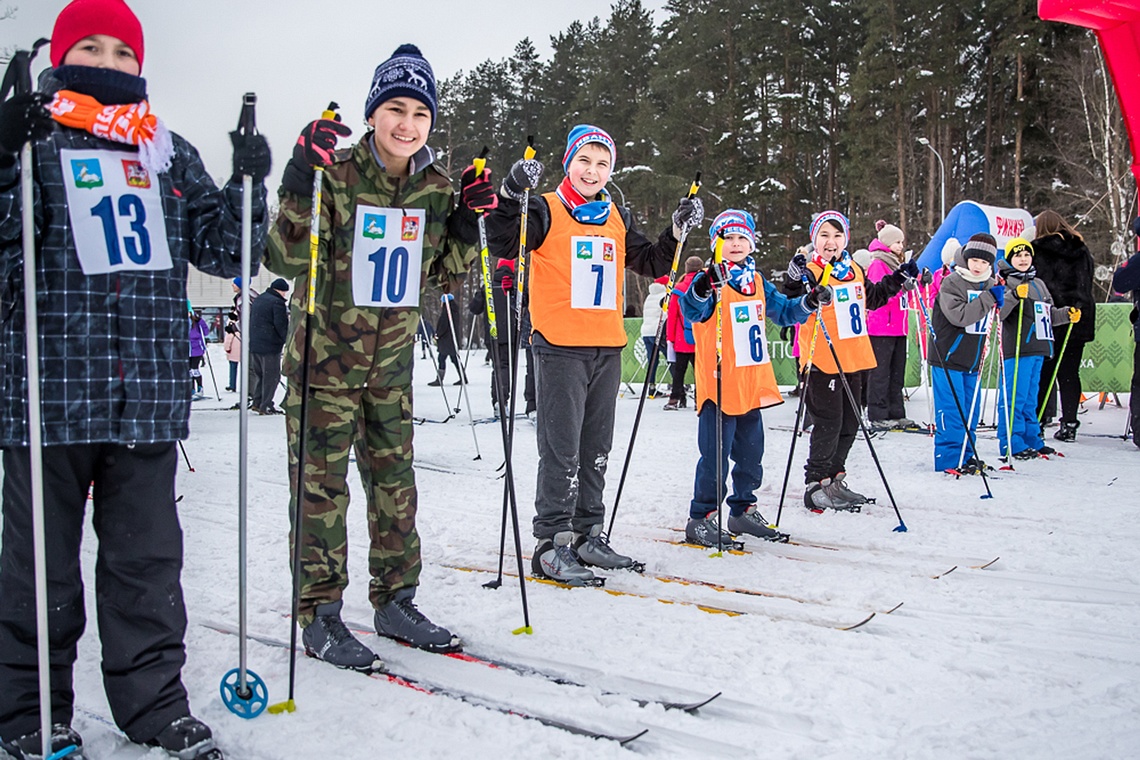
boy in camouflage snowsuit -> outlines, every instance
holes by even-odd
[[[457,287],[475,253],[475,207],[494,195],[488,176],[465,172],[460,206],[453,210],[453,188],[425,143],[437,110],[432,68],[414,46],[404,45],[377,69],[365,109],[371,130],[352,149],[333,151],[337,139],[351,132],[337,121],[322,118],[304,129],[282,180],[280,214],[271,231],[265,264],[271,270],[296,280],[291,306],[291,332],[283,369],[289,380],[285,405],[293,499],[297,493],[295,478],[301,424],[307,424],[302,516],[292,535],[302,541],[299,618],[307,651],[340,667],[369,670],[379,664],[374,654],[351,636],[340,621],[341,596],[347,584],[345,515],[348,504],[347,478],[350,447],[354,447],[368,505],[370,593],[378,633],[433,651],[458,650],[458,638],[428,621],[412,604],[421,568],[420,543],[415,524],[417,497],[412,462],[412,371],[420,295],[429,280],[446,292]],[[312,335],[305,334],[313,166],[324,166],[320,241]],[[302,350],[310,345],[307,419],[301,420]]]

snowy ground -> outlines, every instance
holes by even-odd
[[[218,697],[218,680],[238,662],[237,639],[200,626],[203,621],[236,622],[238,415],[221,410],[236,399],[223,391],[223,401],[196,401],[186,450],[196,471],[178,474],[187,557],[183,579],[189,614],[187,682],[195,712],[210,724],[230,759],[417,757],[624,757],[629,752],[657,757],[916,758],[1134,758],[1140,745],[1140,564],[1140,520],[1136,519],[1140,453],[1131,443],[1085,435],[1122,433],[1125,412],[1088,403],[1077,444],[1061,445],[1066,458],[1023,463],[992,478],[992,501],[978,478],[954,479],[931,471],[931,443],[923,436],[893,433],[874,441],[909,532],[894,532],[897,520],[862,441],[852,450],[850,483],[880,500],[861,514],[811,514],[798,502],[805,440],[801,438],[781,527],[798,540],[841,546],[839,550],[748,543],[754,554],[718,558],[667,543],[684,524],[696,455],[694,414],[662,412],[662,401],[648,402],[613,538],[615,548],[644,560],[650,571],[775,593],[759,597],[618,574],[610,585],[642,594],[745,612],[734,617],[644,598],[527,584],[533,636],[511,635],[522,624],[517,581],[511,577],[497,592],[480,587],[490,576],[457,571],[445,565],[492,565],[497,555],[502,485],[495,477],[502,451],[496,424],[476,425],[482,460],[473,462],[474,444],[465,418],[415,428],[424,570],[418,603],[430,617],[460,633],[473,652],[578,664],[600,670],[591,688],[560,686],[367,640],[396,665],[413,667],[437,681],[509,700],[521,708],[611,730],[651,729],[627,748],[345,672],[302,657],[298,659],[297,713],[245,721],[229,714]],[[250,421],[250,629],[287,640],[290,591],[284,418],[254,416]],[[99,666],[99,644],[93,624],[79,645],[76,722],[93,758],[159,758],[136,748],[108,727]],[[793,402],[766,412],[768,478],[759,503],[773,520],[789,444],[795,406]],[[725,693],[696,716],[644,706],[602,690],[627,685],[618,676],[654,681],[671,696]],[[358,501],[349,512],[351,586],[347,590],[345,619],[368,622],[365,517]],[[527,555],[535,469],[534,428],[524,420],[517,425],[515,465]],[[287,696],[288,657],[282,650],[251,643],[248,663],[268,682],[271,703]],[[638,401],[627,394],[619,405],[609,492],[615,489]],[[415,390],[417,415],[441,419],[445,408],[427,362],[420,362]],[[489,416],[489,370],[472,356],[474,416]],[[86,577],[92,579],[96,541],[90,533],[83,552]],[[983,432],[982,455],[996,463],[996,439]],[[911,418],[928,418],[922,394],[909,405]],[[857,631],[836,630],[875,611],[880,614]],[[219,350],[211,347],[216,371],[227,367]],[[970,568],[1001,556],[987,569]]]

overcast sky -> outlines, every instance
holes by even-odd
[[[530,36],[544,61],[550,58],[549,37],[565,30],[574,19],[609,18],[612,0],[575,0],[571,2],[539,2],[535,0],[413,0],[401,3],[368,0],[128,0],[143,25],[146,47],[143,71],[155,111],[173,129],[197,146],[214,177],[229,176],[232,155],[227,133],[235,127],[244,91],[258,93],[258,127],[269,138],[274,154],[272,193],[300,129],[333,100],[341,105],[344,118],[358,136],[362,130],[363,104],[374,68],[405,41],[418,45],[441,81],[461,70],[469,71],[487,58],[498,60],[510,55],[518,41]],[[0,0],[0,7],[16,7],[16,18],[0,22],[0,46],[28,47],[37,37],[50,37],[54,21],[67,0]],[[665,0],[642,0],[661,22]],[[45,47],[37,60],[36,71],[48,65],[48,51]]]

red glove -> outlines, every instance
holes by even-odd
[[[327,166],[331,164],[334,151],[339,137],[348,137],[352,133],[350,128],[339,121],[340,117],[337,115],[336,120],[328,119],[319,119],[312,122],[304,128],[297,141],[294,151],[293,159],[309,166]]]
[[[498,198],[491,180],[491,171],[486,169],[476,177],[474,164],[466,168],[461,176],[461,185],[459,203],[472,211],[484,211],[496,208],[498,204]]]
[[[514,282],[513,278],[509,275],[504,275],[501,281],[501,287],[504,293],[509,294],[513,288]]]

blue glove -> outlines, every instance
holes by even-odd
[[[1004,284],[997,284],[989,289],[989,291],[995,300],[995,304],[998,309],[1002,308],[1004,304],[1005,290]]]
[[[454,296],[450,293],[441,294],[441,305],[454,300]]]

